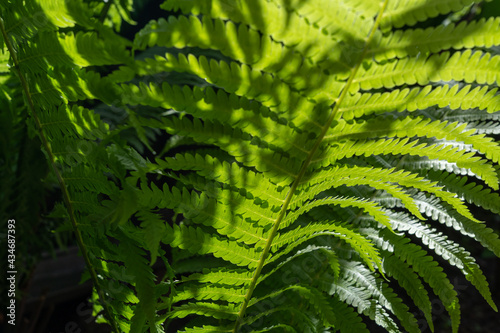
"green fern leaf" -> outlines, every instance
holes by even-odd
[[[496,311],[486,278],[462,241],[452,241],[455,232],[474,240],[500,257],[500,241],[495,231],[478,220],[476,206],[499,214],[500,149],[497,141],[500,127],[498,31],[500,20],[489,13],[476,14],[480,5],[471,0],[426,1],[296,0],[165,0],[159,7],[162,11],[129,39],[122,23],[136,24],[130,11],[142,8],[142,1],[30,0],[0,4],[0,100],[2,121],[24,127],[22,131],[7,129],[18,140],[19,133],[38,136],[67,210],[58,215],[68,217],[95,288],[94,310],[103,313],[115,332],[162,332],[174,329],[183,332],[368,332],[364,321],[370,320],[388,332],[421,331],[407,301],[416,303],[433,331],[432,306],[426,287],[441,300],[451,319],[451,331],[457,333],[461,316],[458,296],[441,263],[456,267]],[[19,163],[22,153],[14,152],[9,138],[10,155],[1,153],[0,160]]]

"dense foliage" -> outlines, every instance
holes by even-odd
[[[73,230],[96,290],[95,309],[116,331],[133,332],[327,332],[368,332],[365,322],[370,319],[389,332],[421,332],[412,310],[418,308],[433,328],[431,298],[435,293],[451,317],[453,333],[459,331],[460,307],[457,294],[442,268],[444,262],[458,269],[496,311],[487,281],[471,253],[449,237],[458,232],[500,256],[499,236],[470,212],[474,206],[499,214],[499,169],[500,98],[497,92],[500,79],[500,18],[477,15],[484,3],[467,0],[357,1],[333,0],[167,0],[160,5],[165,17],[149,22],[130,40],[119,34],[124,23],[135,24],[130,15],[133,1],[51,0],[3,1],[0,5],[0,55],[2,119],[11,121],[11,137],[30,134],[30,155],[38,139],[52,172],[50,177],[41,170],[31,173],[21,153],[1,156],[2,160],[16,166],[4,172],[28,172],[34,185],[44,176],[58,181],[62,198],[52,215]],[[6,151],[15,151],[19,140],[5,142]],[[5,208],[16,206],[5,199]]]

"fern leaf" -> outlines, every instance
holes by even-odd
[[[182,301],[191,299],[202,300],[211,300],[218,301],[222,300],[230,303],[241,304],[245,296],[244,294],[244,290],[240,289],[230,289],[226,287],[217,287],[207,286],[203,288],[188,288],[188,287],[183,290],[178,290],[172,301],[175,303]]]
[[[498,35],[498,30],[500,22],[499,18],[493,18],[485,19],[483,18],[477,21],[473,21],[469,22],[463,21],[458,24],[441,25],[437,27],[431,27],[424,29],[417,29],[397,30],[383,37],[377,41],[377,46],[368,51],[374,55],[378,61],[385,59],[396,58],[402,58],[408,56],[413,56],[420,52],[427,53],[435,53],[452,48],[458,50],[463,48],[482,47],[490,47],[497,44],[500,40],[500,35]]]
[[[231,332],[231,328],[227,327],[228,328],[223,328],[219,326],[210,326],[206,325],[202,327],[195,327],[187,328],[182,331],[178,332],[191,333],[201,332],[206,333],[218,333]]]
[[[187,227],[182,225],[183,226],[174,226],[172,234],[167,235],[167,238],[163,241],[172,246],[181,248],[182,249],[189,249],[190,252],[202,254],[213,253],[214,257],[219,257],[236,265],[254,267],[258,264],[258,252],[252,249],[247,248],[241,245],[236,245],[226,240],[215,237],[198,228]]]
[[[412,85],[414,84],[425,85],[431,82],[446,81],[464,81],[468,83],[489,84],[487,85],[498,84],[498,74],[496,69],[500,60],[500,56],[493,56],[477,51],[466,50],[462,52],[457,52],[452,55],[448,52],[440,54],[431,55],[426,59],[414,57],[389,62],[383,65],[374,65],[370,68],[363,71],[362,76],[354,81],[350,92],[356,92],[360,90],[365,90],[381,88],[391,88],[407,84]],[[468,66],[473,66],[471,70],[466,72],[463,70],[465,63]]]
[[[390,92],[380,93],[357,93],[351,96],[347,97],[344,106],[339,109],[339,114],[346,120],[357,118],[374,113],[384,113],[390,111],[397,111],[401,112],[405,110],[412,112],[418,110],[423,110],[432,106],[447,107],[454,109],[460,108],[465,110],[477,108],[481,110],[485,109],[491,113],[499,109],[500,106],[499,99],[496,95],[496,88],[492,89],[488,89],[488,87],[477,87],[473,89],[469,84],[462,88],[458,85],[448,85],[436,86],[438,87],[427,86],[423,88],[413,88],[395,89]],[[469,117],[478,114],[467,111]],[[462,116],[459,120],[463,120]]]
[[[449,163],[453,163],[463,169],[469,168],[473,174],[476,174],[486,180],[493,186],[496,182],[496,175],[492,167],[484,160],[480,162],[472,158],[472,153],[467,154],[464,150],[458,150],[457,148],[443,144],[439,144],[429,145],[416,140],[411,141],[407,138],[403,139],[381,139],[376,141],[370,140],[363,141],[359,140],[355,141],[345,141],[333,144],[332,147],[325,150],[325,157],[314,161],[313,162],[323,165],[334,164],[337,160],[355,155],[361,156],[382,155],[394,154],[423,156],[433,160],[444,159]]]
[[[359,312],[368,316],[376,322],[380,326],[384,327],[389,332],[399,332],[399,329],[391,317],[381,305],[380,305],[374,300],[369,300],[369,292],[365,289],[354,286],[352,282],[345,281],[343,278],[335,284],[329,292],[331,294],[336,294],[340,300],[357,308]]]
[[[384,29],[392,26],[398,28],[404,25],[414,25],[429,18],[435,17],[441,14],[446,14],[452,11],[457,11],[461,9],[465,6],[474,2],[470,0],[461,0],[457,1],[449,0],[438,3],[430,3],[424,0],[414,0],[407,4],[403,4],[396,2],[390,3],[382,19],[381,28]]]
[[[247,285],[251,279],[251,275],[246,271],[242,270],[238,271],[220,270],[212,270],[210,271],[205,269],[202,273],[196,273],[186,277],[181,278],[183,282],[195,281],[199,281],[200,283],[215,284],[220,284],[238,286]]]
[[[301,215],[307,212],[316,207],[324,205],[338,205],[342,207],[351,207],[351,206],[363,209],[364,212],[374,217],[375,220],[386,227],[391,228],[388,217],[386,215],[377,205],[371,202],[360,200],[356,198],[338,197],[332,198],[324,198],[319,200],[315,200],[302,204],[299,208],[294,211],[290,212],[281,224],[280,228],[285,228],[291,225]]]
[[[432,306],[428,294],[419,278],[414,272],[406,263],[399,260],[394,255],[384,256],[384,268],[388,276],[393,276],[398,283],[403,287],[419,309],[423,312],[431,331],[434,331],[434,327],[431,313],[432,311]]]
[[[71,33],[67,34],[59,41],[66,54],[70,55],[74,63],[82,67],[101,65],[105,65],[124,64],[131,63],[131,57],[125,47],[131,45],[127,40],[121,39],[117,39],[115,35],[108,34],[103,30],[100,37],[97,33],[86,33],[80,32],[75,35]]]
[[[496,311],[486,279],[470,253],[447,234],[453,229],[500,255],[499,235],[476,219],[474,205],[498,213],[500,149],[495,135],[500,133],[499,96],[498,18],[476,19],[474,0],[412,1],[312,0],[166,0],[160,6],[163,10],[131,39],[121,32],[123,21],[134,24],[130,11],[142,7],[131,0],[101,2],[81,0],[29,0],[0,3],[0,83],[0,108],[26,120],[24,134],[37,135],[60,188],[68,216],[94,285],[95,311],[103,311],[116,332],[162,332],[176,325],[184,332],[326,332],[368,332],[363,320],[371,320],[389,332],[420,332],[406,300],[412,299],[433,330],[432,309],[426,285],[440,298],[452,321],[452,333],[458,332],[461,314],[457,296],[438,259],[457,267]],[[385,280],[387,275],[402,288],[393,290]],[[442,225],[442,233],[428,225],[431,219]],[[19,161],[23,152],[13,152],[8,161]]]
[[[297,246],[309,239],[323,235],[332,235],[344,240],[352,246],[360,255],[371,270],[374,270],[374,263],[377,267],[381,267],[381,260],[378,253],[373,247],[373,245],[364,238],[353,232],[349,228],[331,223],[321,223],[316,224],[312,224],[302,228],[298,227],[292,231],[277,236],[272,245],[273,252],[274,252],[281,247],[286,245],[286,250],[280,252],[269,260],[269,264],[292,250]]]
[[[92,27],[96,25],[91,18],[92,14],[87,4],[77,1],[70,3],[68,3],[62,0],[51,0],[45,1],[37,0],[36,3],[41,6],[46,14],[48,19],[56,26],[61,28],[72,27],[77,24],[87,27]]]
[[[161,240],[166,236],[165,234],[164,221],[161,220],[159,216],[150,212],[145,211],[141,211],[137,213],[137,217],[142,221],[141,226],[144,230],[145,243],[150,253],[151,259],[150,265],[153,265],[156,261]]]
[[[192,302],[173,308],[168,317],[175,318],[183,318],[189,315],[195,314],[220,319],[232,319],[236,318],[237,314],[237,308],[232,305],[221,305],[208,302]]]
[[[322,318],[323,324],[326,327],[330,327],[334,321],[334,314],[331,310],[325,297],[318,290],[304,286],[297,285],[293,285],[286,288],[269,294],[262,298],[256,299],[252,299],[249,305],[250,309],[254,305],[268,298],[276,297],[283,293],[290,291],[292,291],[298,294],[302,297],[306,299],[313,307],[315,312]]]
[[[354,281],[357,286],[364,288],[370,292],[371,296],[376,299],[384,307],[396,315],[400,319],[401,323],[408,332],[419,332],[417,322],[413,315],[409,313],[409,309],[392,291],[389,287],[375,276],[374,276],[362,266],[354,262],[341,262],[343,276],[342,278],[350,281]]]
[[[444,204],[440,203],[434,198],[428,198],[419,196],[415,198],[421,211],[430,217],[448,226],[460,231],[463,235],[471,237],[475,239],[483,245],[484,247],[489,249],[496,254],[500,252],[500,241],[492,229],[488,228],[483,224],[479,224],[464,218],[464,217],[457,214]]]
[[[287,313],[284,315],[291,315],[287,319],[288,323],[293,324],[293,328],[295,332],[305,332],[312,331],[316,330],[313,320],[303,311],[301,311],[295,307],[288,305],[283,305],[275,306],[267,311],[267,307],[259,307],[259,302],[257,305],[259,308],[259,313],[255,315],[248,317],[243,324],[247,326],[255,326],[260,322],[264,322],[266,317],[273,316],[282,313]],[[270,327],[279,327],[279,325],[274,325],[271,323],[269,323]],[[283,325],[286,327],[292,327],[287,325]],[[274,305],[274,303],[270,303]],[[290,319],[292,319],[292,323]]]
[[[429,228],[419,222],[414,222],[410,220],[400,219],[395,225],[395,230],[406,231],[422,239],[422,242],[451,264],[461,269],[468,280],[477,288],[493,309],[497,309],[491,297],[491,294],[486,279],[470,254],[458,245],[447,239],[447,237],[438,232],[434,229]]]
[[[369,332],[359,316],[352,308],[348,307],[344,302],[340,302],[337,298],[333,297],[328,301],[331,303],[336,315],[337,322],[335,327],[336,331],[340,331],[342,333]]]
[[[448,312],[451,318],[453,331],[457,332],[460,321],[460,308],[457,294],[452,285],[444,273],[442,268],[418,245],[409,243],[410,240],[382,231],[383,237],[393,243],[394,249],[394,254],[399,258],[413,267],[413,268],[433,290],[436,295],[441,299],[445,308]]]
[[[322,251],[326,256],[329,264],[336,278],[339,276],[340,268],[337,255],[335,254],[330,246],[307,245],[307,246],[298,250],[293,254],[284,259],[280,260],[275,260],[271,259],[270,264],[274,267],[267,273],[262,275],[258,282],[259,283],[265,283],[265,280],[270,278],[274,274],[284,268],[284,266],[294,262],[298,258],[302,256],[306,256],[312,253]],[[288,254],[292,252],[291,249],[284,254]],[[272,265],[274,260],[278,263],[276,265]]]
[[[182,155],[178,154],[173,158],[167,158],[164,160],[157,160],[157,164],[165,169],[176,170],[196,170],[198,174],[209,179],[213,179],[221,183],[237,187],[247,193],[252,193],[253,197],[258,198],[262,201],[267,201],[272,206],[279,206],[283,204],[283,196],[276,186],[259,173],[252,172],[240,167],[235,163],[230,164],[224,161],[221,161],[208,155],[204,157],[197,155]]]
[[[127,246],[122,246],[121,250],[126,252],[125,264],[130,272],[135,278],[136,286],[139,302],[134,311],[131,324],[131,332],[140,332],[146,320],[149,324],[150,330],[152,332],[157,332],[155,323],[156,311],[155,313],[156,306],[154,296],[154,285],[151,277],[152,271],[141,256],[138,248],[129,245]]]

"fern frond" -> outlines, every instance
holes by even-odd
[[[447,163],[455,165],[462,169],[470,169],[472,174],[476,174],[490,184],[496,184],[496,174],[491,166],[484,160],[479,161],[472,158],[473,154],[445,144],[436,144],[430,145],[425,143],[421,143],[417,140],[410,141],[407,137],[403,139],[394,139],[364,140],[352,140],[336,143],[325,149],[324,156],[312,162],[325,166],[333,164],[338,160],[348,157],[356,156],[387,155],[406,155],[421,156],[433,160],[444,159]]]
[[[333,312],[329,306],[327,300],[324,295],[317,290],[317,289],[306,286],[298,285],[293,285],[277,291],[268,294],[264,297],[256,299],[255,298],[250,301],[249,307],[251,310],[251,307],[268,298],[278,297],[282,294],[291,291],[296,293],[303,298],[307,300],[314,309],[314,312],[322,319],[322,323],[325,327],[329,327],[333,324],[335,316]]]
[[[214,193],[219,195],[218,202],[214,199],[209,197],[204,194],[200,196],[195,192],[190,192],[185,189],[181,193],[178,189],[174,187],[171,193],[165,186],[162,201],[152,205],[152,202],[145,199],[143,204],[147,207],[169,208],[178,207],[185,217],[196,223],[215,228],[220,235],[230,235],[236,239],[246,244],[254,244],[264,242],[263,229],[249,225],[247,220],[237,216],[233,216],[231,211],[224,208],[232,201],[234,206],[238,206],[243,203],[240,200],[234,200],[235,194],[228,193],[225,201],[220,193]],[[258,218],[262,216],[260,210],[251,203],[246,203],[241,208],[241,214],[246,214],[245,218]],[[253,209],[257,210],[252,214],[248,211]],[[143,192],[143,197],[148,196],[147,192]],[[245,202],[246,198],[239,196]],[[239,205],[235,203],[239,201]]]
[[[157,160],[158,165],[166,169],[175,170],[195,170],[199,175],[209,179],[213,179],[224,184],[236,187],[250,199],[254,198],[262,202],[268,201],[271,206],[280,206],[283,202],[283,196],[276,185],[272,183],[260,173],[253,172],[241,167],[235,163],[229,163],[208,155],[204,157],[200,155],[182,155],[178,154],[173,158],[167,158],[163,160]],[[248,197],[251,192],[252,197]]]
[[[332,270],[334,274],[334,277],[338,277],[340,269],[337,255],[333,252],[332,247],[328,246],[308,245],[296,251],[291,255],[281,260],[273,260],[277,262],[272,269],[268,272],[262,275],[258,282],[264,284],[266,279],[272,278],[272,275],[281,270],[284,266],[288,265],[296,260],[301,257],[307,256],[316,252],[321,252],[327,256],[329,266]],[[281,256],[290,254],[293,251],[290,249],[281,255]]]
[[[429,228],[419,222],[399,217],[397,221],[394,225],[395,230],[405,231],[416,236],[422,240],[423,244],[427,246],[451,264],[462,270],[467,279],[477,288],[493,309],[497,309],[493,301],[485,278],[475,261],[469,253],[455,243],[447,239],[447,237],[435,229]]]
[[[448,25],[441,25],[437,27],[431,27],[424,29],[417,29],[397,30],[381,38],[377,41],[377,45],[368,52],[372,53],[377,61],[394,58],[403,58],[409,56],[413,56],[419,53],[435,53],[453,48],[457,50],[465,48],[480,47],[484,47],[489,48],[494,45],[498,45],[500,38],[498,31],[500,27],[500,20],[497,18],[482,19],[469,22],[463,21],[458,24],[452,23]]]
[[[125,252],[125,264],[130,274],[134,276],[136,290],[139,301],[134,310],[134,316],[132,317],[130,330],[133,332],[137,331],[141,331],[143,327],[147,322],[151,332],[157,332],[155,323],[156,311],[156,302],[154,292],[154,286],[152,269],[147,263],[145,259],[141,254],[142,251],[137,247],[129,245],[121,244],[122,245],[120,250]]]
[[[409,313],[409,309],[382,280],[374,275],[364,267],[354,262],[348,262],[342,261],[341,264],[343,276],[342,278],[348,281],[353,281],[356,285],[369,291],[372,297],[376,299],[381,305],[396,315],[400,320],[404,328],[409,332],[419,332],[417,322],[413,315]]]
[[[500,133],[499,96],[498,18],[475,20],[474,0],[425,1],[297,0],[166,0],[159,6],[167,12],[150,21],[132,39],[120,32],[124,21],[135,25],[130,12],[139,5],[131,0],[101,2],[80,0],[29,0],[0,4],[0,47],[9,54],[0,58],[0,106],[20,118],[27,102],[26,133],[38,135],[61,189],[69,217],[97,292],[103,303],[93,309],[103,311],[116,331],[135,332],[176,330],[187,332],[368,332],[363,320],[371,320],[389,332],[420,332],[407,300],[413,300],[433,330],[431,302],[426,287],[439,297],[452,320],[452,333],[457,333],[460,321],[458,296],[440,263],[457,267],[496,311],[486,278],[470,253],[447,233],[453,229],[500,255],[500,241],[496,232],[478,221],[473,206],[480,206],[496,214],[500,211],[498,200],[500,150],[495,135]],[[388,285],[389,277],[402,288],[395,291]],[[441,224],[441,232],[429,225],[431,220]]]
[[[82,67],[122,64],[131,63],[131,58],[125,46],[130,46],[130,42],[126,40],[118,38],[114,35],[102,30],[100,35],[94,32],[79,32],[75,34],[69,33],[59,40],[61,46],[64,50],[72,59],[74,63]]]
[[[470,112],[468,109],[478,108],[480,111],[485,109],[489,112],[494,112],[500,108],[500,97],[496,96],[497,89],[488,89],[488,87],[477,87],[473,89],[468,85],[462,88],[458,85],[443,85],[438,87],[426,86],[425,88],[401,89],[395,89],[390,92],[380,93],[357,93],[347,98],[344,107],[339,108],[339,114],[346,120],[357,118],[374,113],[383,113],[393,111],[408,111],[423,110],[432,106],[447,107],[454,109],[467,109],[467,117],[475,116],[478,112]],[[464,121],[464,117],[460,117],[459,121]]]
[[[398,260],[395,256],[385,252],[383,256],[384,257],[383,266],[388,276],[393,276],[400,286],[403,287],[408,294],[412,299],[417,307],[423,312],[431,331],[434,331],[434,327],[432,317],[432,305],[427,292],[421,281],[412,269],[405,262]]]
[[[167,315],[171,318],[183,318],[189,315],[197,314],[218,319],[235,319],[237,316],[237,308],[233,305],[224,305],[216,304],[209,302],[192,302],[173,308],[172,311]]]
[[[217,301],[222,300],[230,303],[241,304],[244,298],[244,290],[240,289],[233,289],[226,287],[217,287],[207,286],[202,288],[197,287],[195,288],[190,288],[188,287],[183,290],[177,290],[176,294],[173,298],[173,302],[177,302],[185,300],[193,299],[200,300],[212,300]]]
[[[333,223],[317,223],[302,227],[298,227],[291,231],[281,234],[275,238],[272,245],[271,252],[276,252],[281,247],[286,246],[286,249],[279,252],[272,256],[267,262],[271,263],[277,260],[281,257],[290,252],[302,243],[310,239],[323,235],[331,235],[342,239],[352,246],[363,259],[368,267],[373,271],[377,265],[380,269],[381,265],[381,259],[378,252],[366,238],[350,230],[351,228]]]
[[[269,310],[264,311],[252,316],[249,316],[243,324],[249,326],[254,326],[257,324],[266,320],[266,318],[273,317],[277,317],[280,313],[284,313],[292,315],[293,320],[293,327],[287,324],[278,325],[274,325],[270,323],[266,326],[267,322],[261,326],[267,327],[261,331],[264,332],[277,328],[283,328],[287,329],[292,332],[301,332],[316,331],[316,326],[311,318],[307,314],[300,310],[295,307],[287,305],[282,305],[273,308]],[[290,322],[290,318],[287,318],[289,322]]]
[[[395,255],[403,261],[412,266],[415,272],[419,274],[424,280],[433,290],[435,294],[439,297],[451,318],[453,331],[457,332],[460,321],[460,308],[457,294],[443,270],[433,258],[427,255],[426,251],[416,244],[410,243],[408,239],[395,234],[382,231],[383,239],[387,240],[393,247]]]
[[[183,331],[179,331],[179,332],[188,333],[194,333],[198,332],[209,333],[218,333],[231,332],[231,328],[229,327],[225,328],[218,326],[210,326],[206,325],[202,327],[193,327],[184,329]]]
[[[163,83],[161,87],[151,82],[148,86],[142,84],[138,87],[134,85],[122,85],[125,94],[132,97],[126,99],[127,103],[146,105],[156,107],[160,106],[166,109],[173,108],[195,115],[201,119],[231,124],[234,128],[238,128],[252,136],[252,139],[261,145],[273,142],[273,145],[279,145],[279,148],[295,156],[302,158],[308,151],[308,138],[315,131],[305,132],[310,129],[316,129],[321,126],[299,112],[296,116],[288,115],[285,119],[282,112],[275,112],[270,108],[251,102],[246,98],[226,93],[220,89],[216,91],[211,87],[204,89],[195,86],[192,90],[186,86],[182,88]],[[297,99],[293,101],[301,112],[313,111],[315,105],[304,99]],[[235,108],[240,110],[240,114],[235,113]],[[296,140],[289,140],[292,136]],[[258,114],[262,117],[257,118]]]
[[[87,3],[79,1],[76,1],[69,3],[63,0],[36,0],[36,2],[46,14],[49,21],[57,27],[63,28],[72,27],[77,24],[89,28],[95,27],[96,21],[92,19],[92,13]]]
[[[354,93],[360,90],[366,90],[382,88],[392,88],[404,85],[425,85],[433,82],[446,81],[444,82],[457,81],[463,81],[467,83],[472,83],[492,85],[498,85],[499,81],[498,64],[500,61],[500,56],[492,56],[488,53],[477,51],[466,50],[466,51],[453,53],[452,55],[448,52],[430,55],[426,58],[418,57],[411,57],[393,61],[382,64],[374,64],[368,69],[362,71],[362,75],[354,81],[350,91]],[[473,66],[465,71],[463,66]]]
[[[197,281],[201,283],[214,284],[221,284],[237,286],[247,285],[251,279],[251,275],[247,271],[243,270],[238,271],[222,269],[223,270],[205,270],[201,273],[196,273],[186,277],[182,277],[182,282]]]
[[[389,332],[399,332],[398,327],[390,315],[376,300],[370,299],[370,293],[366,289],[355,286],[353,281],[348,281],[341,279],[334,284],[329,292],[331,294],[335,293],[340,300],[348,304],[357,308],[359,312],[364,314],[381,326],[385,328]]]
[[[218,146],[235,157],[237,161],[249,167],[254,168],[263,173],[270,178],[278,185],[289,184],[293,178],[297,175],[300,167],[299,160],[281,155],[276,153],[272,147],[260,147],[252,142],[252,138],[239,130],[231,127],[222,125],[218,123],[207,122],[203,123],[197,119],[193,121],[187,118],[166,120],[164,124],[156,122],[144,122],[144,124],[151,124],[156,127],[161,128],[167,131],[174,131],[183,135],[191,137],[201,143],[210,143]],[[238,137],[243,140],[237,144],[230,139],[233,137]],[[254,154],[258,152],[263,156],[257,159]]]
[[[425,126],[428,130],[423,136],[430,138],[434,137],[438,139],[443,139],[457,141],[472,145],[476,149],[482,152],[489,158],[496,162],[499,160],[500,150],[497,143],[491,138],[486,137],[483,135],[474,135],[474,130],[465,131],[465,124],[443,122],[438,120],[431,122],[431,120],[418,117],[414,119],[410,117],[406,118],[394,120],[393,124],[385,127],[383,123],[390,122],[386,119],[377,120],[372,123],[368,122],[363,122],[352,124],[340,123],[337,128],[334,128],[338,133],[330,135],[325,138],[327,142],[348,138],[355,138],[359,139],[368,138],[375,136],[374,134],[369,134],[375,132],[371,127],[377,128],[378,135],[401,137],[411,137],[418,134],[421,129]]]
[[[334,50],[335,41],[321,32],[321,30],[315,28],[305,20],[295,13],[289,13],[284,6],[279,6],[279,3],[259,0],[253,4],[249,6],[240,3],[230,4],[224,1],[217,0],[216,2],[201,1],[196,4],[192,3],[182,5],[177,2],[165,2],[162,8],[169,10],[179,8],[185,14],[190,13],[203,14],[213,18],[228,19],[230,18],[232,22],[242,23],[254,29],[270,35],[274,40],[281,42],[285,45],[292,46],[307,57],[311,57],[317,61],[325,57],[326,52],[315,45],[328,45]],[[279,24],[280,20],[284,20],[289,20],[286,26]],[[310,36],[306,39],[302,38],[305,31]],[[260,15],[258,10],[263,10],[267,15]],[[333,12],[330,14],[337,14]]]
[[[440,222],[461,232],[463,235],[471,237],[475,239],[483,245],[484,247],[489,249],[496,254],[500,252],[500,241],[495,233],[484,225],[469,220],[457,214],[445,204],[441,203],[435,198],[429,198],[421,196],[417,196],[415,199],[421,211],[431,218]]]
[[[377,222],[391,229],[391,226],[385,212],[381,210],[379,206],[372,202],[348,197],[334,197],[332,198],[325,198],[317,200],[312,200],[301,205],[298,209],[291,211],[283,221],[280,227],[282,229],[287,227],[294,223],[298,217],[316,207],[324,205],[338,205],[341,207],[355,207],[363,210],[367,214],[371,215]]]
[[[381,22],[381,28],[384,29],[391,27],[399,28],[405,25],[413,26],[417,23],[442,14],[446,14],[452,11],[457,11],[461,9],[465,6],[473,3],[473,0],[448,0],[438,3],[430,2],[423,0],[415,0],[404,4],[397,2],[390,2]]]
[[[361,318],[353,309],[349,307],[344,303],[340,301],[335,297],[331,297],[328,301],[332,304],[332,308],[334,309],[337,321],[335,327],[334,326],[335,331],[339,331],[342,333],[353,333],[358,332],[362,333],[369,332],[366,327]]]
[[[259,254],[257,251],[243,246],[235,244],[226,240],[213,236],[199,228],[187,227],[183,225],[179,226],[174,226],[173,231],[167,235],[163,242],[174,247],[178,247],[182,249],[189,249],[189,252],[203,254],[211,253],[216,257],[221,258],[236,265],[241,266],[253,267],[257,266]]]

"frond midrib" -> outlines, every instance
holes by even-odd
[[[286,196],[285,201],[270,233],[266,244],[260,257],[258,265],[255,270],[250,284],[239,312],[233,329],[233,333],[237,332],[240,325],[243,321],[244,316],[254,290],[257,284],[261,272],[270,251],[272,243],[278,231],[281,222],[284,218],[291,200],[294,195],[297,188],[301,182],[316,152],[320,146],[336,115],[352,84],[364,58],[368,52],[370,43],[379,26],[389,0],[385,0],[381,6],[376,20],[368,37],[366,38],[363,50],[355,66],[352,70],[348,80],[343,88],[339,97],[331,106],[333,108],[328,119],[324,125],[320,134],[317,138],[314,145],[311,149],[291,187]]]

